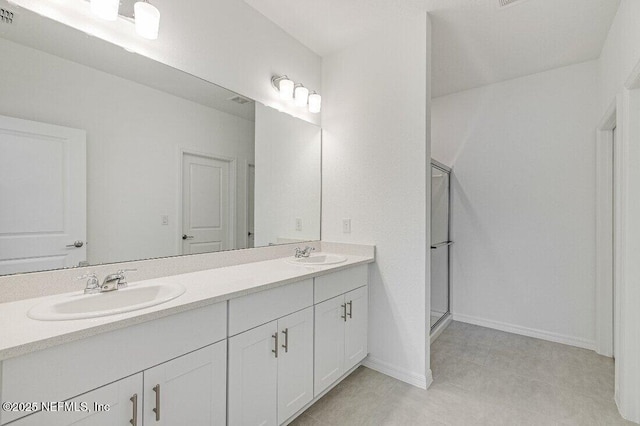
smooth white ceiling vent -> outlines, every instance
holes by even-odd
[[[525,1],[526,0],[498,0],[498,8],[503,8],[509,6],[511,6],[517,3],[521,3]]]
[[[227,99],[238,104],[243,105],[252,102],[252,100],[241,96],[239,95]]]

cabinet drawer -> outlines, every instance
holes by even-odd
[[[223,302],[98,335],[3,361],[2,366],[0,395],[3,401],[62,401],[141,371],[194,350],[224,339],[226,335],[226,303]],[[4,424],[23,415],[19,413],[0,411],[0,423]]]
[[[368,269],[367,265],[360,265],[354,267],[330,274],[318,277],[314,279],[314,303],[319,303],[363,286],[367,284],[368,280]]]
[[[229,337],[313,305],[313,279],[299,282],[233,299],[229,301]]]

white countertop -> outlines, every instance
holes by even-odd
[[[141,286],[154,282],[175,282],[184,286],[186,291],[182,296],[162,304],[140,310],[109,316],[87,319],[59,321],[40,321],[29,318],[26,313],[30,308],[48,299],[61,297],[59,295],[28,299],[0,304],[0,361],[99,334],[227,300],[333,272],[360,264],[370,263],[374,261],[373,257],[346,255],[347,261],[339,264],[319,266],[297,265],[290,263],[284,258],[219,268],[131,283],[130,286]]]

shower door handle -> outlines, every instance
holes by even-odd
[[[450,246],[454,244],[454,242],[452,241],[447,241],[443,242],[432,245],[431,246],[430,248],[433,250],[437,249],[444,246]]]

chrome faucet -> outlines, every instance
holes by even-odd
[[[307,258],[310,256],[311,252],[315,250],[315,248],[308,246],[306,246],[304,250],[303,250],[298,247],[295,248],[295,258]]]
[[[86,294],[92,294],[117,290],[126,287],[128,284],[125,273],[136,271],[136,269],[122,269],[113,274],[107,275],[103,281],[102,285],[100,285],[97,275],[93,273],[86,274],[77,278],[78,279],[82,279],[87,278],[87,283],[84,292]]]

